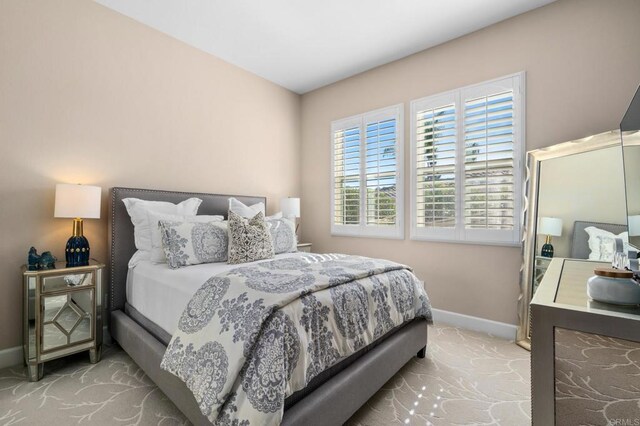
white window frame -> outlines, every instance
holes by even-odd
[[[411,134],[410,153],[411,165],[410,202],[411,214],[410,239],[412,240],[512,246],[520,246],[521,240],[524,164],[525,148],[525,71],[411,101],[410,106],[410,124]],[[461,159],[464,152],[464,100],[485,95],[494,90],[498,91],[512,87],[514,99],[514,213],[514,226],[512,230],[466,229],[464,225],[464,163]],[[417,138],[416,112],[429,108],[438,107],[455,102],[456,118],[456,222],[455,228],[417,227],[417,160],[416,156]]]
[[[330,214],[332,236],[364,237],[394,239],[404,239],[404,108],[404,103],[387,107],[333,121],[330,131],[331,157],[330,161],[331,167],[331,182],[330,189],[331,193]],[[364,165],[366,161],[366,126],[368,122],[381,120],[395,118],[396,124],[396,224],[392,226],[366,225],[366,171]],[[360,223],[356,225],[335,224],[335,175],[334,152],[335,148],[334,137],[335,131],[353,127],[359,127],[361,134],[360,159]]]

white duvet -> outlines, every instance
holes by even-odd
[[[170,269],[167,264],[157,264],[147,260],[143,260],[128,271],[126,290],[127,302],[139,312],[171,335],[175,333],[179,319],[185,307],[199,288],[210,277],[238,267],[238,265],[230,265],[224,262],[196,265],[178,269]],[[305,253],[289,253],[276,255],[275,259],[300,256]]]

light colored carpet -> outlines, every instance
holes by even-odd
[[[437,425],[530,425],[530,364],[528,352],[505,340],[452,327],[439,325],[430,328],[427,358],[413,359],[349,420],[348,425],[390,425],[394,424]],[[95,365],[88,363],[88,352],[46,364],[44,378],[36,383],[27,383],[22,367],[0,370],[0,425],[68,425],[75,424],[98,425],[187,425],[186,419],[118,346],[105,348],[101,362]]]
[[[423,359],[414,358],[397,374],[350,419],[348,425],[383,425],[400,424],[423,425],[506,425],[511,426],[530,425],[530,353],[511,342],[484,334],[446,326],[430,327],[429,333],[427,357]]]

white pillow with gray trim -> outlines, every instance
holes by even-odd
[[[227,260],[229,239],[227,221],[203,222],[177,222],[160,220],[159,225],[162,237],[162,243],[168,265],[172,270],[185,266],[206,263],[223,262]]]
[[[159,223],[161,220],[181,223],[182,222],[201,223],[216,222],[220,222],[224,220],[224,217],[220,215],[205,215],[189,216],[181,215],[161,214],[150,211],[148,212],[151,235],[151,243],[150,260],[155,263],[166,263],[166,257],[162,242],[162,235]]]
[[[297,251],[297,237],[295,227],[295,222],[290,219],[281,217],[274,219],[269,217],[265,220],[269,226],[269,231],[272,238],[275,254],[288,253]]]

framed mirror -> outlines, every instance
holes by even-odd
[[[623,154],[627,208],[629,231],[629,241],[631,245],[640,248],[640,89],[639,87],[620,125]]]
[[[523,263],[521,268],[520,295],[518,302],[519,324],[517,335],[517,344],[530,350],[530,318],[529,305],[553,257],[599,260],[594,257],[589,245],[589,235],[597,230],[617,235],[627,230],[624,176],[620,132],[616,130],[528,152],[526,174],[526,196],[524,206],[523,245]]]

